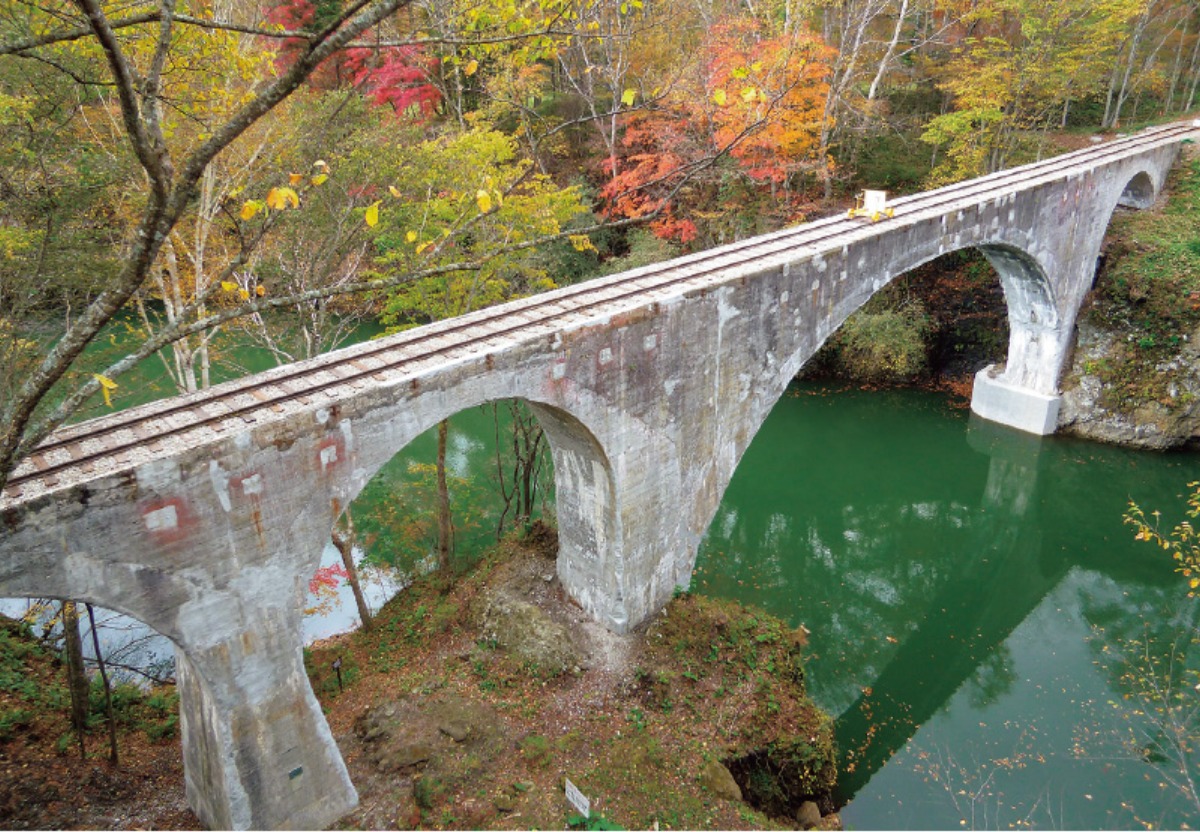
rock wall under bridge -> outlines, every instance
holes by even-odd
[[[160,402],[65,430],[99,455],[39,480],[45,460],[24,464],[0,502],[0,595],[74,598],[131,614],[172,639],[177,648],[188,798],[204,823],[217,828],[325,827],[355,805],[357,796],[304,673],[300,636],[300,606],[335,519],[383,464],[414,438],[449,415],[485,402],[516,397],[530,403],[548,437],[555,462],[562,584],[581,606],[616,632],[628,632],[655,613],[690,577],[698,544],[745,449],[791,379],[842,321],[893,278],[946,252],[980,247],[999,272],[1009,306],[1011,338],[1006,369],[980,375],[980,414],[1037,433],[1053,429],[1052,405],[1080,303],[1091,284],[1101,239],[1117,203],[1147,204],[1160,189],[1183,135],[1147,134],[1146,140],[1104,162],[1065,163],[1055,173],[980,180],[979,192],[956,198],[954,188],[895,201],[896,217],[876,223],[838,218],[783,232],[492,309],[261,374],[261,402],[224,418],[224,395],[242,381],[186,397],[168,419]],[[157,435],[154,426],[214,416],[193,432]],[[567,300],[584,292],[596,302],[571,312]],[[135,444],[106,454],[103,443],[136,436]],[[272,383],[289,394],[273,399]],[[143,426],[125,424],[144,412]]]

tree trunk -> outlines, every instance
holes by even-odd
[[[347,530],[344,535],[336,526],[332,531],[332,541],[341,555],[342,561],[347,573],[347,579],[349,583],[359,612],[362,629],[369,632],[373,626],[373,619],[361,587],[359,576],[353,557],[353,547],[355,535],[352,517],[348,507],[345,514],[347,521]]]
[[[909,0],[902,0],[900,7],[897,14],[897,18],[892,37],[885,53],[878,66],[876,74],[870,86],[867,96],[867,101],[874,101],[877,95],[879,87],[888,67],[892,60],[901,35],[908,8]]]
[[[104,690],[110,749],[109,754],[110,762],[114,765],[119,765],[119,760],[116,727],[112,705],[111,688],[102,654],[97,631],[93,608],[90,603],[85,605],[88,616],[96,659]]]
[[[68,677],[68,686],[71,698],[71,722],[78,738],[81,758],[85,757],[85,741],[84,737],[89,713],[89,685],[85,670],[77,609],[74,601],[63,601],[62,606],[62,623],[64,634],[66,666]]]
[[[450,558],[453,547],[452,538],[453,532],[445,465],[449,422],[445,419],[439,423],[436,468],[438,504],[438,569],[447,573],[450,568]]]

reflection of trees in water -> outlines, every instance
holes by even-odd
[[[967,695],[973,708],[980,709],[999,700],[1002,695],[1010,691],[1017,679],[1013,666],[1012,652],[1006,642],[993,647],[980,662],[975,672],[967,681]]]
[[[1139,821],[1161,826],[1167,806],[1181,804],[1192,814],[1200,814],[1200,631],[1200,599],[1190,598],[1183,580],[1172,586],[1117,585],[1105,580],[1080,593],[1082,610],[1094,633],[1089,643],[1097,665],[1105,672],[1115,696],[1110,703],[1122,719],[1118,728],[1083,738],[1076,748],[1079,756],[1110,756],[1142,761],[1152,766],[1164,790],[1163,806],[1130,806]]]

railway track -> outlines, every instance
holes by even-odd
[[[293,403],[307,408],[335,389],[384,380],[397,371],[414,371],[425,363],[438,363],[485,350],[491,342],[515,336],[549,334],[568,318],[586,315],[597,316],[647,294],[701,282],[733,268],[804,247],[814,255],[831,241],[848,242],[847,235],[872,233],[872,229],[908,223],[960,207],[966,209],[1103,162],[1200,133],[1196,122],[1159,127],[1067,154],[934,190],[891,200],[896,215],[873,223],[842,214],[659,264],[516,301],[226,383],[202,392],[151,403],[57,430],[22,461],[5,487],[0,506],[56,486],[71,468],[88,477],[104,459],[111,459],[118,468],[128,463],[139,448],[160,449],[163,442],[193,434],[219,438],[232,428],[256,424],[263,412],[280,413]]]

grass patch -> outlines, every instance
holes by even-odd
[[[1108,409],[1128,413],[1153,400],[1171,409],[1186,403],[1169,394],[1180,375],[1189,368],[1172,365],[1189,339],[1200,327],[1200,229],[1195,218],[1200,215],[1200,159],[1194,157],[1175,168],[1167,186],[1169,197],[1161,209],[1117,214],[1110,225],[1107,261],[1098,282],[1088,316],[1100,328],[1124,334],[1107,360],[1092,362],[1085,370],[1097,376],[1105,387],[1100,403]]]

